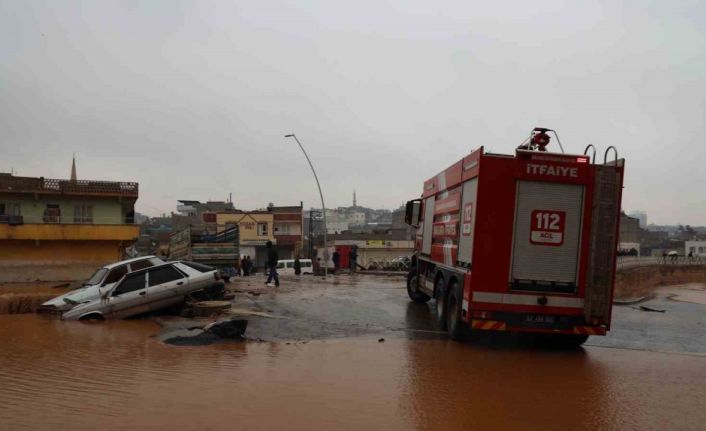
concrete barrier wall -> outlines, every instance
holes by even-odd
[[[56,281],[56,282],[85,280],[92,275],[95,270],[109,262],[96,261],[98,262],[33,262],[11,261],[0,261],[0,283],[12,283],[46,281]]]
[[[619,269],[616,275],[615,294],[615,298],[628,298],[644,296],[648,296],[656,287],[689,283],[706,283],[706,266],[702,265],[663,265],[656,265]]]

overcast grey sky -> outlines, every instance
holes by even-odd
[[[391,208],[421,194],[422,182],[482,144],[490,151],[511,153],[535,125],[556,128],[567,150],[578,153],[590,142],[602,150],[613,144],[627,160],[623,208],[647,210],[650,222],[706,225],[706,149],[706,5],[698,1],[485,2],[375,1],[115,1],[55,1],[0,0],[0,170],[30,176],[69,177],[72,152],[76,152],[79,178],[138,181],[142,192],[136,209],[151,215],[174,210],[177,199],[224,200],[231,191],[237,208],[251,209],[273,203],[318,206],[318,194],[307,163],[295,143],[282,136],[294,131],[310,153],[319,174],[328,206],[350,205],[354,188],[360,205]]]

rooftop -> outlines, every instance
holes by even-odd
[[[138,183],[134,182],[120,182],[85,180],[51,179],[42,177],[23,177],[17,176],[7,173],[0,173],[0,193],[22,193],[64,195],[93,196],[105,196],[138,197]]]

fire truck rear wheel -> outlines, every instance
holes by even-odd
[[[408,274],[407,281],[407,288],[408,294],[411,300],[418,303],[425,303],[429,301],[430,297],[424,293],[419,290],[419,281],[418,276],[416,272]]]
[[[440,330],[447,330],[447,291],[443,277],[439,277],[436,282],[435,295],[436,299],[437,321],[438,326]]]
[[[447,317],[447,330],[451,339],[458,341],[464,339],[465,334],[464,327],[464,323],[462,319],[462,293],[458,282],[455,279],[449,287],[446,309]]]

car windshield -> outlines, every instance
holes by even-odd
[[[83,284],[86,285],[95,285],[99,284],[104,277],[108,270],[107,268],[100,268]]]

